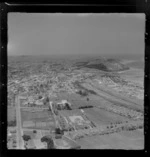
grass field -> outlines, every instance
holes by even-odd
[[[34,120],[38,119],[41,120],[39,119],[43,120],[45,119],[45,121],[48,117],[49,118],[48,112],[46,111],[32,112],[25,111],[21,111],[21,119],[25,121],[26,119],[26,121],[30,120]]]
[[[51,127],[49,126],[54,127],[55,124],[53,116],[48,112],[50,111],[43,111],[35,112],[21,111],[21,122],[22,120],[21,124],[22,122],[22,126],[24,121],[28,121],[41,122],[46,122],[47,126],[41,128],[49,129]],[[37,129],[40,129],[41,127],[36,126]],[[33,128],[34,130],[34,127],[30,127]],[[47,123],[51,122],[50,123],[50,124]]]
[[[122,122],[129,121],[129,119],[118,115],[104,110],[96,108],[91,108],[93,109],[84,109],[85,112],[88,118],[96,124],[99,125],[106,125],[112,123],[118,122]]]
[[[77,141],[78,144],[81,145],[81,149],[124,149],[129,150],[133,149],[134,150],[139,149],[143,149],[144,147],[144,138],[143,134],[139,131],[135,130],[137,131],[125,131],[118,133],[116,133],[105,135],[100,136],[100,135],[90,137],[86,137],[78,140]]]
[[[74,109],[76,110],[69,110],[71,111],[64,110],[60,111],[60,115],[61,114],[65,116],[69,116],[78,115],[82,115],[82,112],[78,109]]]
[[[87,97],[83,97],[77,94],[69,94],[65,93],[62,93],[58,94],[57,100],[56,98],[52,99],[55,100],[59,102],[59,101],[63,100],[67,100],[72,104],[72,108],[75,109],[82,106],[92,105],[90,101],[87,101]]]
[[[85,97],[83,97],[77,94],[70,94],[64,93],[60,93],[57,98],[53,99],[54,100],[60,101],[64,99],[68,100],[72,105],[73,110],[74,109],[77,109],[78,107],[85,106],[104,106],[104,105],[109,103],[110,105],[110,102],[103,98],[98,96],[93,95],[89,95]],[[89,98],[89,101],[87,101],[87,98]]]

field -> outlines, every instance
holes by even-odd
[[[21,111],[21,116],[23,117],[21,117],[23,121],[27,120],[25,121],[31,120],[35,120],[40,121],[41,120],[45,120],[49,118],[49,115],[47,111],[32,112],[25,111]]]
[[[63,93],[59,93],[57,98],[51,99],[53,100],[57,100],[59,102],[61,100],[67,100],[72,104],[72,108],[75,109],[76,109],[82,106],[92,105],[90,101],[87,101],[87,97],[83,97],[79,95],[74,93],[74,94]]]
[[[77,143],[81,145],[81,149],[114,149],[123,149],[127,150],[136,149],[143,149],[144,147],[144,136],[142,132],[138,130],[134,131],[124,131],[117,133],[115,133],[107,135],[100,136],[100,135],[95,136],[91,137],[86,137],[82,139],[77,140]]]
[[[78,109],[74,110],[68,111],[63,111],[59,112],[62,117],[65,117],[65,121],[64,122],[66,125],[67,127],[69,123],[70,125],[70,123],[76,126],[76,129],[79,129],[87,127],[86,128],[90,125],[88,124],[86,124],[86,122],[90,120],[91,119],[89,119],[83,114],[82,113],[79,109],[77,110]],[[78,117],[80,119],[81,119],[82,122],[79,124],[79,122],[77,122]],[[68,121],[66,124],[66,119]],[[84,123],[82,123],[83,121]]]
[[[82,115],[82,113],[79,109],[75,109],[75,110],[66,111],[64,110],[60,111],[60,114],[68,117],[69,116],[78,115]]]
[[[49,111],[44,111],[34,112],[36,113],[25,111],[21,111],[21,118],[22,122],[22,127],[24,127],[23,124],[27,123],[28,121],[33,122],[34,126],[30,127],[31,128],[32,128],[35,129],[33,128],[42,129],[40,128],[45,129],[54,128],[55,122],[53,117]],[[42,126],[43,125],[45,126]]]
[[[88,118],[93,122],[98,125],[106,125],[112,123],[118,122],[122,122],[129,121],[129,119],[118,115],[111,112],[106,111],[101,109],[96,108],[92,108],[90,109],[84,109],[84,111]]]
[[[73,148],[77,148],[80,147],[77,143],[71,140],[64,136],[63,135],[62,139],[55,139],[55,143],[59,146],[57,147],[61,146],[62,148],[62,145],[65,149],[65,146],[67,150],[67,147],[75,149]]]
[[[49,135],[49,131],[45,130],[35,130],[38,132],[34,133],[33,132],[34,129],[32,130],[33,129],[27,130],[24,129],[23,133],[24,131],[24,134],[28,135],[33,139],[39,139],[44,136]]]
[[[24,135],[28,135],[32,138],[30,139],[35,139],[36,138],[36,134],[32,132],[34,131],[31,130],[25,130],[23,131]]]

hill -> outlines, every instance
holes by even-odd
[[[130,62],[126,65],[133,68],[144,69],[144,61],[132,61],[134,62]]]
[[[79,67],[83,67],[97,69],[108,72],[114,72],[127,70],[130,68],[122,63],[121,62],[120,60],[116,59],[107,59],[101,58],[99,59],[94,60],[87,62],[80,62],[76,63],[76,66]]]

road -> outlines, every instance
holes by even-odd
[[[61,130],[61,126],[60,126],[58,121],[57,120],[56,116],[53,110],[52,103],[53,102],[49,102],[49,105],[53,115],[55,122],[56,127],[57,129],[58,125]]]
[[[17,128],[17,149],[24,149],[24,145],[22,137],[23,133],[21,125],[21,119],[20,104],[20,98],[18,95],[16,98],[16,114]]]

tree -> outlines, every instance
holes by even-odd
[[[55,148],[53,140],[51,137],[52,136],[45,136],[41,138],[41,142],[46,142],[47,144],[47,148],[50,149],[54,149]]]
[[[58,110],[54,110],[54,112],[57,116],[58,114]]]
[[[67,110],[71,110],[71,108],[69,104],[67,103],[65,103],[65,106]]]
[[[42,97],[40,94],[38,98],[41,99]]]
[[[27,141],[31,139],[32,138],[28,135],[25,134],[22,136],[24,141]]]
[[[79,94],[83,96],[87,96],[88,95],[87,91],[83,90],[81,90]]]
[[[44,101],[49,102],[49,97],[46,97],[46,100]]]
[[[61,110],[61,107],[58,103],[57,108],[59,110]]]
[[[33,133],[37,133],[37,131],[35,130],[33,130]]]
[[[48,142],[49,137],[48,136],[44,136],[41,138],[41,142]]]
[[[50,149],[54,149],[55,148],[54,143],[52,139],[49,139],[47,144],[47,148]]]
[[[61,132],[60,128],[56,128],[55,130],[56,134],[61,134]]]
[[[110,128],[113,128],[113,125],[111,125]]]

